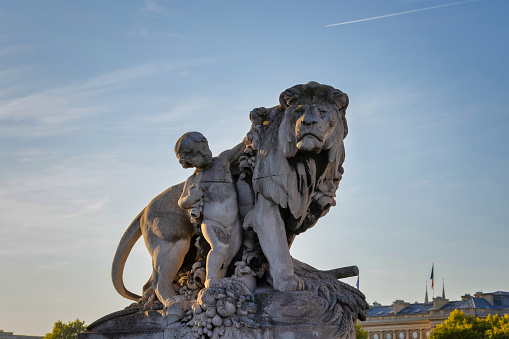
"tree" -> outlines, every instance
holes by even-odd
[[[357,323],[356,324],[356,339],[368,339],[368,332],[363,330],[361,326]]]
[[[429,339],[509,339],[509,315],[504,315],[502,318],[497,315],[489,315],[486,319],[482,319],[472,316],[466,316],[462,311],[454,310],[446,321],[436,326]]]
[[[62,323],[60,320],[54,323],[53,330],[52,332],[45,335],[43,339],[77,339],[77,334],[86,330],[85,322],[78,319],[76,320],[67,324]]]

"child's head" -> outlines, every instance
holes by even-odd
[[[212,154],[209,148],[207,139],[199,132],[188,132],[181,136],[178,140],[175,146],[175,153],[181,165],[185,168],[195,167],[200,169],[208,167],[212,161]]]

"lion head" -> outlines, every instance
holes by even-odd
[[[342,166],[345,154],[343,141],[348,131],[345,114],[348,103],[348,95],[330,86],[311,82],[291,87],[280,94],[280,105],[267,109],[262,107],[251,111],[252,125],[248,139],[252,141],[252,147],[255,151],[256,157],[252,174],[252,184],[255,195],[260,194],[268,200],[280,206],[281,213],[288,231],[295,234],[301,233],[310,227],[335,204],[334,197],[343,173]]]
[[[323,150],[329,150],[329,162],[341,161],[344,154],[343,144],[342,140],[346,137],[348,130],[345,114],[348,103],[348,97],[345,93],[330,86],[312,82],[302,85],[297,85],[282,92],[279,99],[281,106],[284,110],[284,116],[279,129],[279,141],[287,158],[294,157],[298,151],[303,151],[319,153]]]

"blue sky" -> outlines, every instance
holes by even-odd
[[[482,291],[508,290],[509,226],[508,132],[509,124],[506,94],[509,83],[508,1],[481,0],[367,21],[327,27],[335,24],[454,3],[442,0],[255,1],[16,1],[0,3],[0,214],[0,329],[21,334],[41,335],[50,331],[55,320],[70,321],[78,317],[89,323],[103,315],[125,307],[130,302],[116,294],[110,281],[110,266],[117,243],[130,222],[151,199],[169,186],[180,182],[192,173],[181,168],[172,152],[179,135],[195,129],[207,137],[215,154],[237,144],[249,130],[249,112],[253,107],[277,105],[280,92],[296,84],[317,81],[339,88],[350,95],[345,171],[338,194],[338,205],[314,228],[298,237],[291,251],[295,257],[321,269],[359,265],[361,288],[369,302],[422,301],[433,261],[438,295],[444,278],[447,298],[458,299],[462,294]],[[150,274],[150,260],[142,242],[137,244],[126,266],[125,279],[130,290],[139,291]]]

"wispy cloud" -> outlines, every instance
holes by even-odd
[[[109,195],[104,196],[93,199],[79,200],[75,200],[71,202],[76,206],[79,211],[75,213],[59,215],[57,218],[62,219],[72,219],[80,217],[94,213],[102,210],[109,201]]]
[[[161,6],[154,0],[145,0],[144,3],[144,7],[142,8],[142,12],[146,14],[155,15],[161,15],[166,13],[165,9]]]
[[[127,38],[132,40],[152,38],[156,38],[177,39],[182,40],[187,37],[182,34],[169,31],[156,31],[148,29],[145,20],[139,20],[135,22],[135,27],[130,31],[126,35]]]
[[[136,39],[147,38],[149,35],[148,31],[144,28],[138,27],[138,28],[134,30],[127,33],[126,36],[129,39]]]
[[[481,0],[465,0],[467,1],[462,1],[458,2],[435,6],[423,8],[407,11],[395,13],[379,16],[362,19],[345,22],[338,23],[334,24],[326,25],[326,27],[336,26],[367,21],[402,15],[412,13],[423,11],[440,8],[458,5],[466,3],[479,1]]]
[[[33,46],[25,45],[19,45],[15,46],[3,46],[0,50],[0,57],[3,57],[12,54],[17,54],[25,52],[31,49],[32,47]]]
[[[131,40],[147,38],[164,38],[177,39],[182,40],[186,38],[183,34],[171,32],[157,31],[153,32],[146,29],[147,28],[138,27],[138,28],[134,30],[129,32],[126,34],[127,38],[131,39]]]
[[[5,91],[0,93],[0,118],[1,123],[0,130],[2,137],[17,136],[33,136],[49,135],[62,131],[65,123],[85,116],[93,116],[107,112],[110,108],[108,101],[102,94],[123,90],[135,86],[142,79],[157,74],[159,68],[152,65],[143,65],[113,71],[67,85],[38,91],[34,93],[18,95]],[[26,73],[30,73],[30,70],[14,69],[0,72],[3,77],[0,83],[18,83],[26,77]]]
[[[7,94],[9,92],[8,88],[16,84],[24,83],[33,78],[36,71],[34,67],[28,67],[24,66],[26,67],[21,67],[3,70],[0,70],[0,86],[2,89],[0,92],[0,97]]]
[[[152,65],[144,65],[142,66],[131,67],[110,72],[90,79],[81,84],[77,84],[70,89],[73,90],[102,91],[108,91],[121,89],[131,85],[133,81],[143,78],[145,78],[157,73],[158,68]]]
[[[5,140],[11,139],[16,140],[20,138],[30,139],[55,135],[59,135],[84,128],[87,119],[98,117],[120,110],[122,105],[127,110],[132,110],[136,98],[130,97],[130,103],[117,99],[124,96],[128,90],[145,84],[147,79],[160,76],[168,71],[174,77],[183,77],[191,73],[195,68],[233,60],[233,56],[218,56],[168,60],[164,63],[133,66],[102,73],[92,77],[79,79],[67,84],[58,84],[52,87],[42,82],[38,82],[34,85],[28,86],[26,80],[36,74],[38,79],[43,79],[47,74],[40,70],[29,67],[8,69],[0,71],[0,139]],[[160,97],[156,95],[152,97],[152,111],[156,116],[158,111],[168,111],[167,107],[175,105],[166,97]]]
[[[71,107],[69,103],[69,99],[56,93],[46,92],[26,96],[12,100],[0,102],[0,121],[5,119],[17,121],[22,120],[36,120],[44,124],[55,124],[60,123],[66,120],[72,119],[86,112],[87,108]]]

